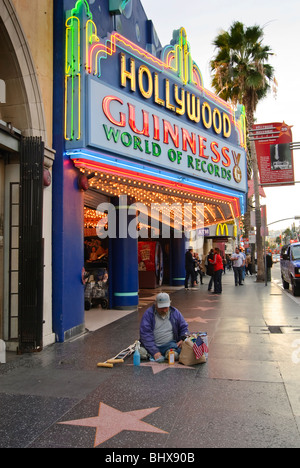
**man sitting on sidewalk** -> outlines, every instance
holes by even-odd
[[[156,303],[145,312],[140,325],[140,335],[141,347],[140,352],[142,360],[152,356],[158,362],[162,362],[168,358],[170,349],[174,350],[176,359],[178,360],[182,343],[188,333],[188,325],[179,311],[175,308],[171,306],[170,296],[166,293],[159,293],[156,298]]]

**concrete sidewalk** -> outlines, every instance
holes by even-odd
[[[164,448],[253,447],[300,447],[300,402],[299,397],[300,365],[300,304],[292,299],[274,283],[268,286],[255,283],[254,278],[246,278],[244,286],[235,288],[232,273],[223,276],[223,294],[218,296],[207,292],[207,284],[190,291],[181,290],[171,291],[173,305],[181,310],[189,324],[190,331],[208,331],[210,347],[208,363],[190,368],[146,363],[137,368],[132,366],[132,357],[112,369],[97,368],[97,363],[113,356],[139,338],[139,322],[148,304],[155,295],[153,291],[141,301],[140,309],[103,327],[63,344],[54,344],[37,355],[24,355],[0,367],[0,447],[76,447],[122,448]]]

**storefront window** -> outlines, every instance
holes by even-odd
[[[101,219],[105,217],[105,214],[89,208],[85,207],[84,212],[84,249],[85,271],[84,275],[85,289],[85,310],[89,310],[91,307],[101,305],[102,309],[107,309],[109,305],[109,296],[108,257],[108,239],[103,240],[98,237],[96,229],[97,225]]]

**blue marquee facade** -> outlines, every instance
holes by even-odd
[[[169,46],[162,47],[152,22],[147,18],[140,0],[98,0],[91,2],[84,0],[54,0],[54,147],[56,151],[53,180],[53,324],[57,339],[61,341],[84,330],[84,287],[82,281],[82,270],[84,262],[83,216],[84,204],[84,193],[78,185],[79,168],[83,166],[125,174],[137,174],[145,180],[174,184],[187,192],[197,190],[204,196],[210,193],[231,203],[232,217],[238,217],[245,209],[247,188],[245,146],[245,124],[242,113],[236,114],[224,103],[204,89],[201,73],[192,57],[184,28],[176,32]],[[137,307],[138,297],[137,239],[110,239],[110,303],[112,307]],[[182,278],[184,271],[183,255],[180,255],[174,269],[174,278]],[[171,247],[175,252],[184,251],[184,244],[174,240]]]

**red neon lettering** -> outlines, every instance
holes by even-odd
[[[187,143],[189,143],[190,148],[194,155],[196,154],[196,135],[193,133],[190,135],[188,131],[186,129],[182,128],[183,146],[183,151],[187,151]]]
[[[228,147],[223,147],[222,150],[222,154],[225,160],[226,161],[222,161],[223,166],[226,167],[230,167],[231,165],[231,161],[230,156],[226,153],[230,151]]]
[[[143,110],[142,109],[143,119],[143,130],[138,130],[136,126],[136,119],[135,106],[131,104],[128,104],[129,112],[129,124],[132,131],[137,134],[142,135],[149,137],[150,136],[149,131],[149,113]]]
[[[198,137],[199,139],[199,156],[204,158],[209,159],[209,156],[208,156],[204,154],[204,149],[205,151],[206,147],[204,144],[204,141],[206,144],[207,140],[207,139],[199,135]]]
[[[219,147],[218,143],[213,141],[210,146],[212,151],[216,157],[211,160],[215,163],[219,163],[221,159],[221,155],[220,154],[217,150],[218,146]]]
[[[154,130],[154,134],[153,136],[154,140],[159,141],[160,141],[160,132],[159,121],[159,117],[155,115],[153,115]]]
[[[169,135],[170,135],[174,144],[176,148],[179,148],[179,133],[178,126],[176,125],[174,125],[174,130],[171,124],[167,121],[163,120],[164,132],[164,142],[165,144],[169,144]]]
[[[118,121],[113,117],[110,111],[110,105],[112,101],[114,101],[119,102],[122,106],[124,102],[120,99],[114,96],[106,96],[103,100],[102,107],[105,115],[111,123],[117,126],[121,127],[125,127],[126,125],[126,116],[125,114],[120,112],[120,120]]]

